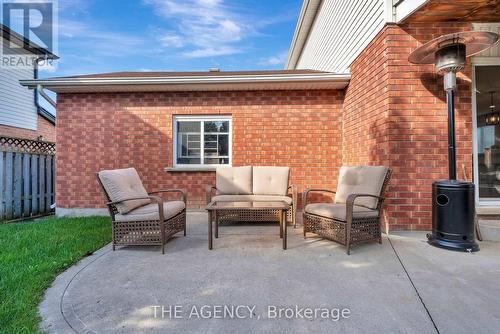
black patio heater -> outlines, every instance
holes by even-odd
[[[449,179],[436,181],[432,184],[432,233],[427,235],[428,243],[434,246],[451,250],[473,252],[478,251],[479,247],[475,240],[474,226],[475,210],[474,184],[456,179],[456,156],[455,137],[454,92],[456,88],[456,73],[464,69],[466,58],[485,50],[499,41],[499,35],[491,32],[461,32],[441,36],[426,43],[410,54],[409,61],[415,64],[435,64],[437,71],[444,74],[444,87],[447,98],[448,122],[448,153]]]

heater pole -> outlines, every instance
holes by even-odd
[[[446,93],[448,122],[448,164],[449,180],[434,181],[432,188],[432,233],[427,235],[429,245],[451,250],[474,252],[479,250],[479,246],[475,241],[475,217],[474,184],[469,182],[457,180],[454,96],[457,88],[456,73],[462,71],[466,65],[466,58],[489,48],[500,40],[500,35],[492,32],[474,31],[470,32],[461,32],[440,36],[424,44],[412,52],[408,59],[413,64],[429,64],[434,63],[437,72],[444,75],[444,83],[443,88]]]
[[[447,89],[447,97],[448,119],[448,149],[449,171],[449,180],[456,180],[456,159],[455,136],[455,126],[454,103],[454,89]]]

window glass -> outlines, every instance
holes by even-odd
[[[476,88],[475,92],[476,96],[476,134],[477,168],[479,195],[480,200],[500,200],[500,66],[475,66],[476,75],[475,79]]]
[[[200,122],[183,121],[179,121],[181,122],[178,122],[178,132],[184,132],[188,133],[191,132],[196,133],[200,133],[201,126]]]
[[[187,122],[181,121],[177,123],[177,164],[201,164],[201,126],[200,122]]]
[[[205,133],[222,132],[229,132],[229,122],[227,121],[208,121],[204,122],[204,129]]]
[[[176,120],[177,131],[176,142],[175,144],[177,149],[176,162],[177,165],[226,165],[230,164],[230,120],[192,120]]]

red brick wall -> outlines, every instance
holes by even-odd
[[[233,165],[286,165],[292,167],[291,182],[299,186],[299,192],[306,187],[335,188],[339,165],[385,165],[393,168],[393,175],[387,195],[389,199],[384,217],[391,229],[429,229],[431,221],[431,184],[434,180],[447,177],[447,126],[446,105],[441,76],[436,74],[433,65],[420,66],[408,64],[408,54],[422,43],[442,34],[469,29],[469,24],[450,23],[430,24],[425,23],[385,27],[354,62],[351,67],[352,80],[343,97],[339,91],[288,91],[193,93],[79,94],[59,94],[58,114],[57,205],[62,208],[94,208],[103,206],[103,200],[93,175],[97,170],[133,166],[137,168],[148,189],[179,187],[188,190],[191,208],[203,205],[203,185],[214,183],[214,172],[166,173],[163,168],[172,165],[172,116],[176,114],[231,114],[233,118]],[[462,165],[466,166],[468,178],[472,175],[472,127],[470,79],[471,69],[469,64],[460,79],[456,100],[456,108],[458,175],[462,177]]]
[[[360,165],[364,164],[385,165],[389,164],[388,139],[388,129],[389,125],[388,112],[388,96],[387,85],[388,77],[386,32],[385,28],[367,47],[351,66],[351,81],[346,91],[343,116],[343,165]]]
[[[442,77],[436,74],[433,65],[418,66],[410,64],[407,60],[409,53],[423,43],[440,35],[457,31],[470,30],[469,24],[457,23],[424,23],[426,24],[390,25],[386,26],[351,66],[352,80],[347,90],[343,116],[344,124],[343,164],[384,164],[393,168],[393,175],[387,194],[389,198],[385,218],[392,229],[429,229],[431,222],[431,185],[434,180],[448,178],[447,163],[447,119],[445,94],[442,84]],[[456,111],[457,157],[458,177],[463,178],[462,165],[466,166],[468,178],[472,176],[472,129],[470,77],[471,69],[468,64],[464,75],[460,75],[458,91],[456,95]]]
[[[0,135],[4,136],[35,140],[41,135],[44,141],[55,142],[56,138],[56,127],[51,123],[44,118],[38,115],[37,126],[37,130],[32,130],[14,127],[4,125],[0,125]]]
[[[56,126],[44,118],[40,116],[38,116],[37,129],[38,136],[41,135],[43,136],[43,140],[52,142],[56,142]]]
[[[151,93],[119,94],[58,94],[57,167],[57,205],[61,208],[95,208],[104,206],[104,199],[97,185],[94,173],[100,170],[132,166],[137,169],[147,189],[182,188],[188,191],[189,206],[198,208],[204,204],[204,185],[215,183],[215,172],[191,172],[177,173],[165,172],[164,168],[172,165],[172,115],[186,115],[216,114],[233,115],[233,165],[282,165],[291,167],[291,182],[299,186],[299,191],[308,186],[335,187],[338,168],[341,163],[341,113],[343,93],[338,91],[244,91],[236,92]]]

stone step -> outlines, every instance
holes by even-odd
[[[488,219],[479,219],[479,226],[482,237],[484,241],[495,241],[500,242],[500,219],[496,220]]]

